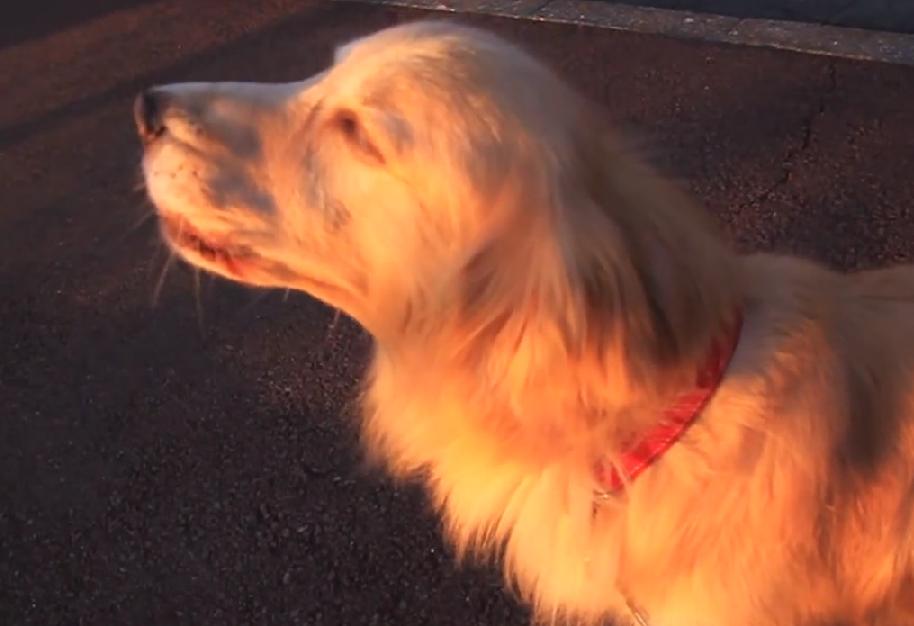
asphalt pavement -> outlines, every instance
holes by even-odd
[[[493,569],[455,567],[417,488],[392,484],[360,468],[354,427],[356,382],[366,361],[368,340],[357,327],[304,295],[253,291],[173,266],[156,292],[165,257],[151,221],[137,222],[149,210],[137,188],[139,151],[131,125],[130,102],[136,91],[152,83],[182,80],[282,80],[306,77],[329,61],[334,43],[423,14],[375,5],[288,0],[212,2],[158,1],[106,3],[42,22],[38,9],[19,31],[6,23],[0,45],[0,499],[0,624],[20,626],[292,625],[521,626],[528,615],[504,592]],[[846,270],[914,259],[914,68],[553,24],[468,15],[466,19],[526,44],[589,95],[605,104],[615,123],[637,130],[657,165],[683,181],[719,219],[740,249],[796,252]]]
[[[624,2],[609,2],[613,4],[622,4],[717,14],[740,18],[756,18],[794,21],[906,33],[914,33],[914,3],[909,0],[624,0]]]

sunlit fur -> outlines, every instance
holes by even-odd
[[[214,243],[248,250],[234,269],[170,241],[189,262],[243,282],[305,290],[356,318],[377,340],[364,392],[362,431],[368,455],[397,477],[420,477],[442,517],[447,538],[461,555],[500,557],[507,577],[543,621],[630,620],[625,597],[642,607],[654,626],[914,625],[914,269],[905,267],[845,276],[792,257],[737,255],[719,238],[710,220],[677,190],[635,159],[604,123],[604,116],[533,58],[490,34],[444,22],[418,22],[385,30],[342,47],[329,70],[305,82],[279,85],[224,83],[167,85],[166,133],[148,145],[143,165],[149,194],[161,213]],[[719,391],[687,435],[619,497],[596,501],[592,467],[597,458],[617,456],[626,437],[652,424],[669,398],[687,388],[710,343],[737,309],[744,311],[744,333]]]

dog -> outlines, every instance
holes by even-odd
[[[541,622],[648,624],[652,626],[902,626],[914,623],[914,269],[911,265],[841,274],[799,257],[736,253],[701,207],[634,153],[601,112],[529,52],[487,31],[445,20],[421,20],[385,29],[341,45],[328,69],[300,83],[184,83],[153,87],[137,96],[133,112],[142,144],[145,185],[167,244],[188,263],[242,284],[301,290],[351,316],[374,337],[374,349],[363,392],[361,428],[366,456],[395,477],[422,481],[457,557],[495,558]]]

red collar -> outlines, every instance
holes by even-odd
[[[605,493],[615,492],[634,479],[656,461],[676,442],[699,415],[718,387],[738,343],[742,324],[742,316],[739,311],[723,338],[714,341],[703,365],[697,372],[695,387],[677,397],[663,412],[660,420],[621,454],[617,465],[603,460],[598,461],[595,468],[596,480]]]

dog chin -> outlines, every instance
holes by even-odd
[[[246,282],[255,276],[258,264],[263,262],[263,258],[249,247],[233,243],[224,235],[214,235],[194,227],[187,219],[160,213],[160,223],[163,236],[170,247],[191,264],[234,280]]]

